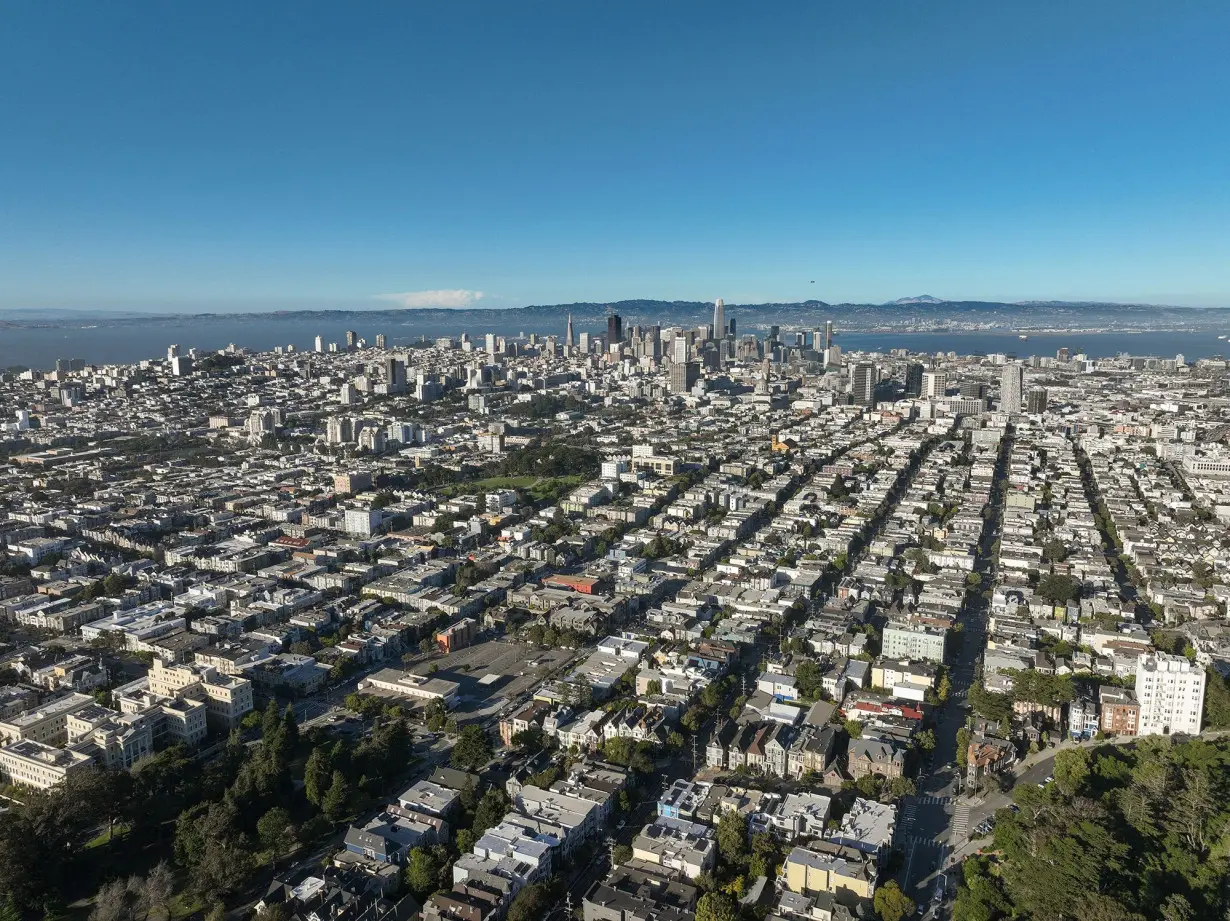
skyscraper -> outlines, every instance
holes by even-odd
[[[569,312],[567,320],[565,345],[569,350],[575,345],[572,316]]]
[[[729,330],[729,334],[732,338],[736,336],[736,321],[734,316],[732,315],[728,322]]]
[[[607,330],[607,342],[608,348],[613,344],[622,342],[623,337],[622,318],[617,314],[608,315]]]
[[[684,362],[672,364],[670,375],[672,393],[679,394],[684,394],[690,391],[696,384],[699,374],[697,365],[692,362]]]
[[[358,339],[358,335],[356,331],[350,330],[345,331],[345,341],[347,349],[352,349],[356,347]]]
[[[877,380],[877,369],[874,364],[866,362],[859,362],[852,367],[852,381],[851,400],[854,405],[873,406],[875,402],[875,391]]]
[[[906,365],[905,384],[905,395],[908,397],[918,397],[922,395],[923,379],[923,366],[918,363],[910,363]]]
[[[1015,363],[1009,363],[1004,366],[1001,377],[1000,410],[1011,413],[1019,413],[1021,409],[1023,390],[1023,367]]]
[[[726,335],[726,324],[724,310],[724,303],[722,298],[718,298],[715,303],[713,318],[713,337],[716,339],[724,339]]]
[[[375,336],[376,348],[383,349],[387,347],[387,336],[383,332]]]
[[[1048,394],[1046,389],[1042,387],[1034,387],[1029,390],[1026,397],[1027,412],[1031,414],[1040,414],[1046,411],[1048,400]]]
[[[827,350],[832,346],[833,324],[831,320],[827,320],[825,323],[824,340],[824,349]]]
[[[317,334],[314,341],[314,350],[318,353],[323,353],[325,350],[325,345],[323,337]]]

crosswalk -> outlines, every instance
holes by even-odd
[[[970,813],[970,807],[965,804],[959,804],[954,811],[952,823],[953,835],[953,839],[958,841],[966,838],[968,834],[968,830]]]

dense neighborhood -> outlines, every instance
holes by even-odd
[[[10,369],[0,376],[0,632],[0,918],[514,921],[853,921],[857,919],[1057,917],[1022,838],[1050,820],[1049,841],[1088,833],[1062,823],[1082,808],[1154,836],[1124,798],[1141,791],[1143,811],[1225,786],[1209,764],[1230,759],[1215,732],[1229,728],[1230,434],[1224,360],[1119,358],[843,352],[828,325],[739,335],[719,300],[712,324],[695,329],[628,326],[611,314],[605,335],[445,338],[391,349],[384,334],[261,353],[168,348],[166,358],[113,367],[64,358],[53,371]],[[1066,882],[1090,918],[1145,917],[1221,917],[1227,898],[1212,881],[1161,886],[1178,861],[1130,896]],[[1190,853],[1221,866],[1219,819],[1204,815]]]

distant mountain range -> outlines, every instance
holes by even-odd
[[[950,329],[1077,330],[1111,329],[1138,330],[1226,329],[1228,321],[1225,310],[1157,305],[1058,301],[1016,303],[948,300],[923,294],[882,304],[832,304],[817,300],[794,302],[725,305],[726,316],[735,320],[739,331],[762,330],[774,324],[787,329],[812,328],[832,319],[843,330],[937,331]],[[702,325],[712,321],[713,302],[637,299],[608,303],[589,302],[507,308],[332,310],[156,315],[103,311],[0,310],[0,327],[79,327],[86,322],[108,326],[196,322],[216,323],[293,322],[349,318],[368,324],[381,319],[418,323],[433,327],[471,327],[487,323],[521,327],[528,331],[563,333],[569,313],[578,329],[604,326],[609,314],[621,314],[625,325]]]

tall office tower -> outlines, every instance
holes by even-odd
[[[1137,662],[1135,691],[1140,708],[1139,715],[1138,735],[1167,735],[1175,733],[1198,734],[1200,730],[1206,675],[1204,669],[1188,661],[1187,657],[1157,652],[1139,656]]]
[[[923,393],[923,380],[924,378],[923,367],[920,363],[910,363],[906,365],[905,384],[905,397],[920,397]]]
[[[190,357],[178,355],[171,359],[172,376],[187,376],[192,373],[193,361]]]
[[[402,360],[395,358],[387,358],[385,362],[385,377],[390,393],[399,393],[404,390],[406,382],[405,364]]]
[[[347,349],[353,349],[357,346],[358,338],[357,332],[352,330],[347,330],[345,333],[345,344]]]
[[[873,406],[875,402],[875,392],[877,380],[877,369],[874,364],[865,362],[855,364],[852,368],[852,388],[851,393],[852,403],[856,405]]]
[[[948,385],[947,373],[940,371],[929,371],[922,374],[922,387],[921,396],[928,398],[939,398],[944,396]]]
[[[713,337],[717,339],[723,339],[726,335],[726,324],[723,298],[718,298],[715,303],[713,318]]]
[[[172,360],[180,355],[180,346],[177,344],[173,344],[168,347],[167,354],[167,359],[168,361]]]
[[[578,343],[578,348],[581,353],[588,355],[591,349],[590,340],[590,334],[587,332],[583,332],[579,334]]]
[[[352,405],[358,402],[357,389],[352,383],[344,383],[340,389],[340,402],[344,405]]]
[[[622,342],[623,336],[622,318],[617,314],[613,314],[607,317],[607,340],[608,350],[611,345]]]
[[[686,363],[688,356],[688,343],[685,337],[678,335],[672,340],[672,361],[676,364],[681,364]]]
[[[314,351],[318,353],[323,353],[325,350],[325,344],[323,336],[317,335],[314,340]]]
[[[386,334],[381,333],[376,335],[375,340],[376,348],[381,349],[385,349],[387,346],[387,338]]]
[[[698,367],[694,362],[683,362],[672,365],[670,374],[671,392],[677,394],[684,394],[690,392],[697,382],[699,376]]]
[[[571,349],[575,345],[572,315],[569,312],[567,319],[566,329],[565,346],[567,349]]]
[[[1066,362],[1070,360],[1070,349],[1066,347],[1062,347],[1057,350],[1056,355],[1057,361]]]
[[[826,351],[832,346],[833,324],[831,320],[827,320],[825,323],[824,336],[824,347]]]
[[[824,350],[824,363],[827,368],[840,368],[842,364],[841,355],[841,347],[837,345],[831,345]]]
[[[987,396],[987,386],[981,382],[975,381],[962,381],[960,384],[960,396],[973,399],[981,399]]]
[[[999,410],[1011,413],[1019,413],[1021,409],[1023,390],[1023,367],[1015,363],[1006,363],[1002,371]]]
[[[733,339],[736,335],[736,321],[734,316],[732,315],[728,321],[729,331],[729,336]]]
[[[776,325],[771,325],[769,330],[768,341],[771,343],[776,344],[779,340],[780,330],[780,326]]]
[[[1046,411],[1048,403],[1048,393],[1046,389],[1041,387],[1034,387],[1029,390],[1026,397],[1027,412],[1031,414],[1040,414]]]

